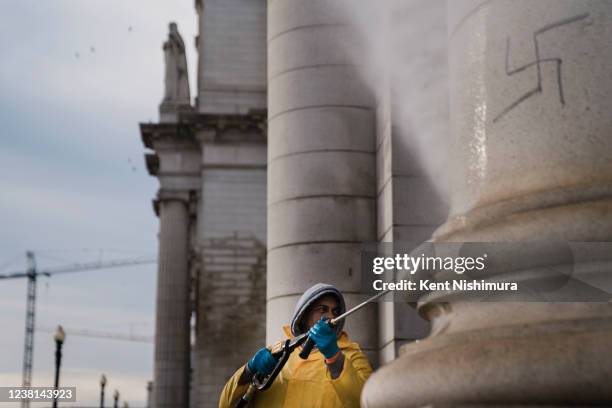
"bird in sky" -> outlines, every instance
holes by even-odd
[[[130,158],[128,158],[128,162],[131,167],[132,171],[135,172],[137,171],[137,169],[133,162],[132,162]]]

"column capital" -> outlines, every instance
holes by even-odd
[[[159,201],[182,201],[188,203],[190,199],[190,190],[181,190],[159,189],[156,198]]]
[[[187,206],[190,216],[195,216],[197,209],[197,203],[199,200],[199,191],[193,190],[177,190],[163,189],[163,188],[158,190],[156,198],[152,200],[154,212],[159,218],[160,206],[160,202],[171,201],[178,201],[183,202]]]

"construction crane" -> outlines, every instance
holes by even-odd
[[[22,377],[22,387],[31,387],[32,367],[34,338],[36,301],[36,282],[38,276],[44,276],[48,277],[58,274],[110,268],[122,267],[139,265],[143,264],[156,263],[156,259],[151,258],[141,259],[127,259],[102,262],[80,263],[37,271],[35,256],[32,251],[26,252],[27,260],[27,270],[0,275],[0,279],[28,278],[27,288],[26,317],[24,347],[24,355]],[[30,404],[29,399],[22,399],[22,408],[29,408]]]
[[[70,329],[64,327],[65,335],[113,340],[146,343],[152,344],[154,341],[154,337],[149,335],[139,335],[131,333],[126,334],[124,333],[116,333],[87,329]],[[57,330],[55,327],[45,326],[37,326],[35,330],[42,332],[53,333]]]

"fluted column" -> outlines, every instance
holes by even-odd
[[[612,3],[608,1],[531,0],[474,2],[453,0],[449,5],[449,52],[453,154],[451,217],[433,236],[436,242],[612,241],[612,89],[610,33],[612,26]],[[432,321],[432,336],[402,349],[402,356],[376,373],[366,385],[361,401],[365,407],[477,406],[583,406],[609,403],[612,399],[612,354],[606,351],[612,343],[612,306],[608,303],[487,303],[459,302],[440,296],[421,300],[419,312]],[[610,264],[601,263],[590,270],[591,275],[610,282]],[[524,272],[538,278],[526,259]]]
[[[158,196],[160,226],[159,239],[159,258],[157,292],[155,349],[153,400],[155,408],[184,408],[188,406],[190,354],[189,309],[189,280],[188,257],[189,222],[188,197],[186,193],[161,190]]]
[[[272,342],[282,338],[281,326],[289,323],[296,301],[305,290],[316,282],[334,283],[344,294],[349,307],[360,301],[360,243],[376,241],[375,198],[376,194],[373,102],[357,67],[350,58],[351,42],[356,38],[345,18],[334,8],[344,2],[319,0],[268,0],[268,91],[269,95],[268,202],[267,341]],[[346,321],[346,331],[375,359],[377,346],[376,327],[376,307],[372,306]]]

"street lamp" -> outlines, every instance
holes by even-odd
[[[152,396],[153,383],[152,381],[148,381],[147,386],[147,397],[146,408],[150,408],[152,407],[151,394]]]
[[[118,408],[118,403],[119,397],[120,395],[118,390],[115,390],[113,397],[114,397],[114,408]]]
[[[61,325],[58,326],[54,335],[54,339],[56,344],[55,361],[55,376],[54,389],[57,390],[59,385],[59,378],[61,361],[62,353],[62,346],[66,336],[64,331]],[[57,408],[57,394],[53,400],[53,405],[52,403],[53,408]]]
[[[104,374],[103,373],[100,379],[100,384],[101,388],[100,395],[100,408],[104,408],[104,389],[106,385],[107,381],[107,380]]]

